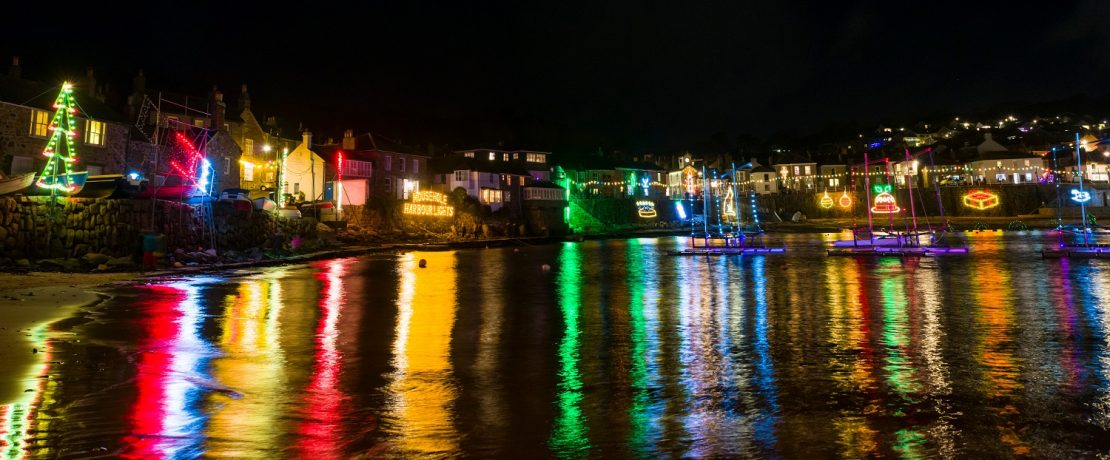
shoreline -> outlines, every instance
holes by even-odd
[[[50,325],[73,316],[78,310],[96,305],[105,299],[105,295],[94,290],[97,285],[77,285],[63,286],[42,284],[35,286],[0,290],[0,314],[5,319],[0,327],[0,362],[5,363],[0,368],[0,405],[17,402],[23,394],[36,387],[41,379],[48,378],[48,360],[57,358],[49,355],[46,342],[51,339]]]

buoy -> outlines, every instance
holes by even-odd
[[[551,267],[549,264],[542,264],[541,269],[545,272],[546,272],[550,271]]]
[[[421,268],[426,268],[427,262],[425,259],[420,259],[418,265]]]

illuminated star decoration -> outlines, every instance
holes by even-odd
[[[53,105],[56,110],[47,128],[50,137],[42,153],[48,160],[36,184],[40,188],[51,189],[66,193],[74,191],[77,187],[72,182],[73,166],[77,160],[76,150],[74,146],[74,139],[77,133],[74,129],[75,123],[72,116],[77,112],[76,101],[72,94],[72,85],[65,81]],[[64,144],[64,153],[60,150]]]
[[[965,206],[979,210],[984,210],[998,206],[1000,201],[998,195],[988,191],[980,190],[978,191],[974,191],[962,197],[963,202]]]
[[[883,214],[889,214],[901,212],[901,208],[897,204],[894,196],[890,193],[892,189],[891,184],[883,185],[879,184],[874,187],[875,191],[879,194],[874,199],[874,205],[871,209],[872,213]]]
[[[832,208],[834,204],[832,199],[826,190],[823,195],[819,202],[820,208],[828,209]]]

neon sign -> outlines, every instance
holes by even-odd
[[[963,202],[965,206],[979,210],[984,210],[998,206],[1000,202],[998,195],[988,191],[980,190],[978,191],[974,191],[962,197]]]
[[[846,193],[846,189],[842,194],[838,201],[839,206],[843,208],[849,208],[853,205],[852,198]]]
[[[404,203],[402,211],[404,214],[421,216],[442,217],[452,217],[454,214],[454,208],[448,205],[446,195],[437,192],[427,191],[420,191],[412,194],[412,202]]]
[[[657,213],[655,209],[654,202],[650,201],[637,201],[636,204],[638,211],[638,215],[642,218],[652,218],[657,217]]]
[[[889,184],[877,184],[872,188],[878,194],[874,199],[874,205],[871,209],[872,213],[885,214],[897,213],[901,211],[896,202],[895,197],[891,194],[892,186]]]
[[[826,190],[823,195],[819,202],[820,207],[825,209],[829,209],[833,207],[833,199],[831,198]]]
[[[1091,197],[1090,192],[1078,189],[1072,189],[1070,199],[1078,203],[1085,203],[1090,201]]]

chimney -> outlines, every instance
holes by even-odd
[[[342,149],[350,151],[355,149],[355,139],[353,135],[353,130],[349,129],[344,132],[344,136],[342,142]]]
[[[224,130],[226,107],[223,98],[223,94],[218,90],[216,86],[213,86],[212,94],[213,118],[212,116],[210,129],[221,131]]]
[[[94,75],[94,70],[91,66],[87,68],[85,80],[85,84],[88,89],[88,95],[95,98],[97,96],[96,85],[96,79]]]
[[[8,72],[8,76],[14,79],[21,79],[21,75],[20,56],[12,56],[12,63],[9,67]]]
[[[312,146],[312,134],[310,131],[306,130],[303,133],[302,138],[303,136],[303,142],[306,148],[311,148]]]
[[[250,111],[250,98],[247,85],[243,84],[241,87],[241,93],[239,103],[239,107],[240,111]]]

